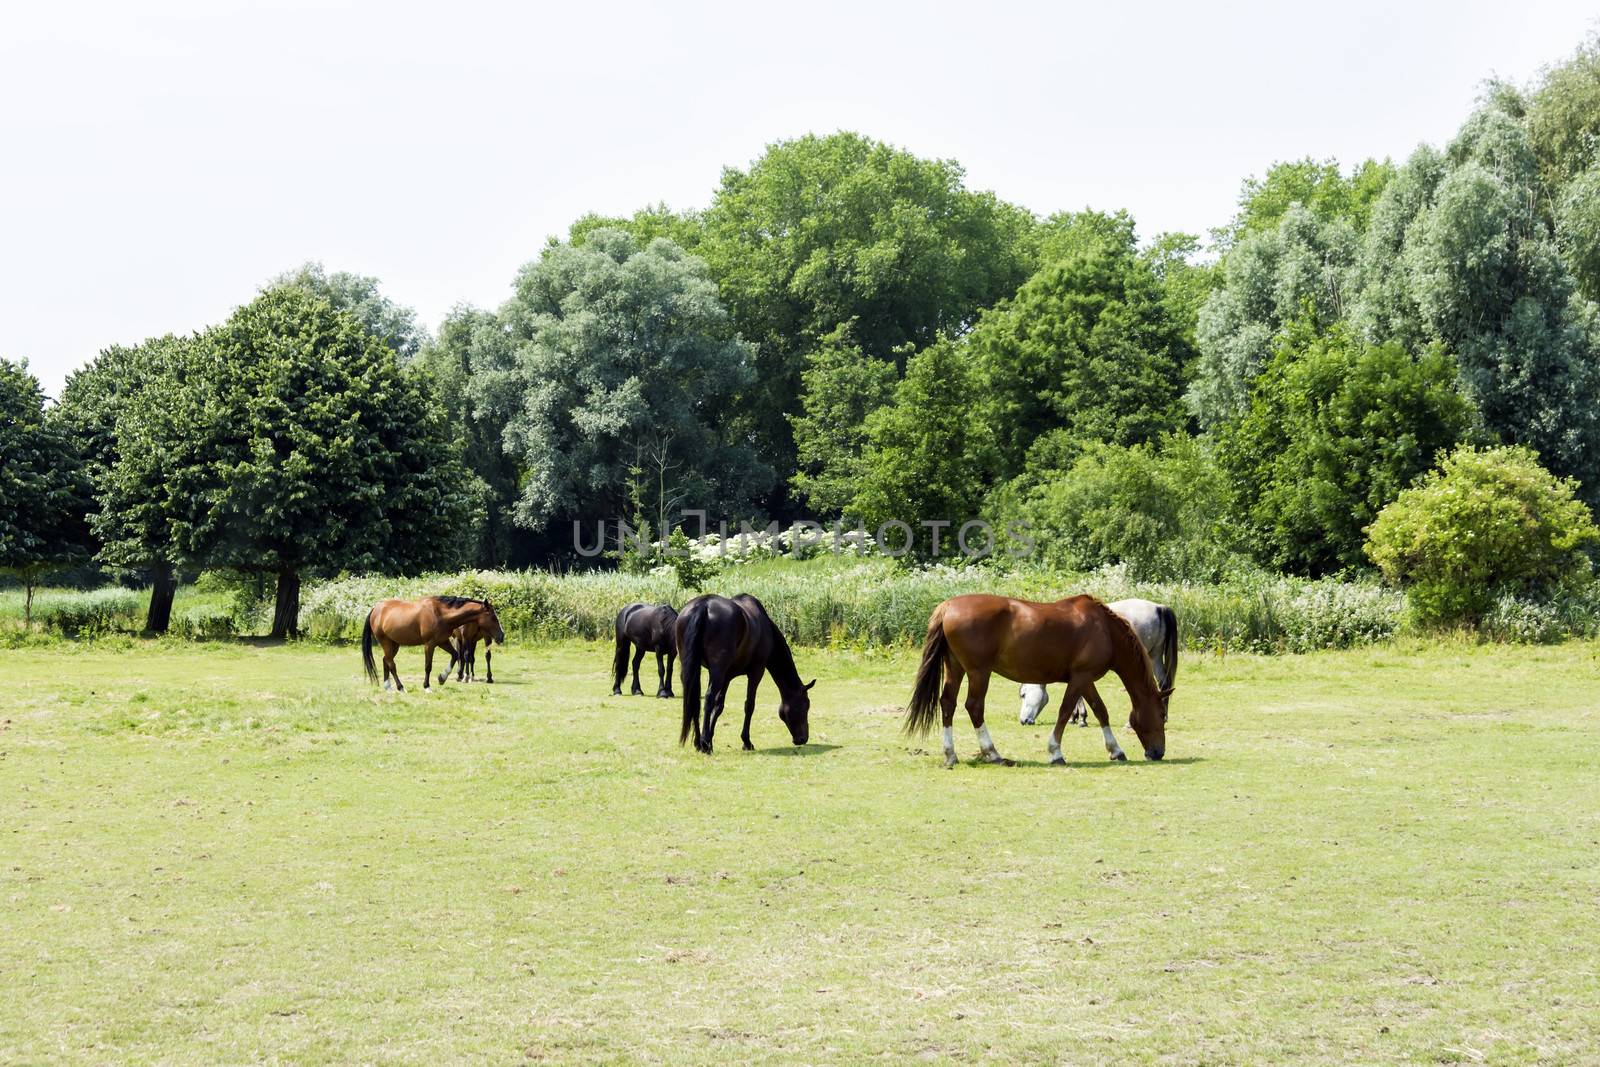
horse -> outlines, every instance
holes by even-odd
[[[460,658],[451,640],[454,633],[469,622],[475,622],[487,637],[504,644],[504,634],[495,612],[487,600],[468,600],[464,598],[426,597],[418,600],[387,599],[379,602],[369,611],[362,630],[363,661],[368,678],[376,685],[379,681],[373,655],[374,639],[383,647],[383,684],[387,687],[391,674],[397,690],[404,691],[393,657],[400,646],[423,645],[425,656],[424,690],[429,688],[434,650],[442,646],[451,657],[451,663],[438,678],[443,685]]]
[[[626,673],[630,646],[638,646],[632,661],[633,681],[631,695],[644,695],[639,678],[639,668],[646,652],[655,652],[658,675],[657,698],[674,698],[671,684],[673,665],[677,655],[675,628],[678,613],[668,604],[653,605],[635,602],[622,609],[615,620],[614,695],[622,695],[622,684]]]
[[[736,676],[748,677],[742,737],[743,749],[754,750],[749,732],[762,673],[770,673],[780,692],[779,717],[788,728],[795,746],[808,743],[810,693],[816,679],[802,685],[788,643],[758,599],[746,593],[730,598],[709,594],[693,598],[676,618],[675,631],[682,682],[682,719],[680,745],[693,736],[695,749],[710,755],[716,722],[722,713],[728,688]],[[702,720],[700,670],[704,666],[711,678],[704,699]]]
[[[984,702],[992,672],[1022,683],[1045,684],[1065,681],[1068,686],[1048,748],[1051,765],[1066,765],[1060,746],[1067,711],[1086,698],[1102,726],[1109,751],[1121,752],[1110,731],[1107,711],[1093,683],[1109,671],[1116,673],[1133,701],[1129,724],[1139,737],[1147,760],[1161,760],[1165,753],[1164,705],[1172,690],[1157,687],[1148,653],[1128,622],[1092,596],[1077,596],[1050,603],[1038,603],[985,594],[970,594],[947,599],[933,610],[905,724],[908,735],[926,734],[938,708],[942,713],[945,767],[957,765],[952,726],[959,689],[964,677],[969,681],[966,706],[986,761],[1010,765],[997,751],[984,722]]]
[[[1178,662],[1178,633],[1176,617],[1171,608],[1146,600],[1134,598],[1109,603],[1106,607],[1130,623],[1151,658],[1157,685],[1164,688],[1174,686]],[[1033,725],[1040,712],[1050,701],[1044,685],[1024,684],[1019,687],[1022,701],[1019,713],[1020,725]],[[1069,714],[1069,722],[1087,726],[1087,710],[1084,702],[1080,701]]]
[[[492,671],[492,650],[493,638],[478,620],[472,619],[457,629],[453,636],[456,654],[460,657],[457,669],[457,680],[463,682],[475,680],[476,644],[481,640],[485,643],[486,673],[486,684],[493,684]],[[463,600],[466,598],[445,598],[440,600]]]

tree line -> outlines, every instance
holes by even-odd
[[[49,407],[23,367],[5,365],[6,473],[0,483],[0,561],[23,575],[76,556],[150,575],[152,629],[163,624],[176,569],[208,566],[259,572],[277,580],[279,631],[291,630],[300,575],[346,570],[541,563],[571,557],[570,520],[620,516],[667,518],[688,507],[736,518],[1026,520],[1049,561],[1074,567],[1119,562],[1146,576],[1207,578],[1242,564],[1316,576],[1371,567],[1367,535],[1381,511],[1458,446],[1520,446],[1592,507],[1600,497],[1600,44],[1594,39],[1525,88],[1493,82],[1448,145],[1422,145],[1404,162],[1287,161],[1244,183],[1235,218],[1206,236],[1170,232],[1141,240],[1130,215],[1087,210],[1043,217],[967,185],[962,168],[847,132],[774,143],[746,169],[728,168],[703,211],[648,207],[626,217],[584,216],[517,273],[510,299],[496,310],[456,307],[430,336],[370,278],[307,267],[276,279],[218,328],[101,352]],[[950,550],[925,528],[916,549],[925,559]]]

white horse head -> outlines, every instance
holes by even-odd
[[[1018,721],[1023,725],[1030,725],[1035,723],[1039,714],[1048,704],[1049,698],[1047,690],[1045,686],[1033,684],[1022,684],[1020,688],[1022,703]]]

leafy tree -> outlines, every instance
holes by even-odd
[[[422,388],[442,403],[447,423],[462,442],[464,464],[471,473],[471,490],[483,519],[471,558],[480,567],[497,567],[513,560],[528,562],[518,554],[511,519],[518,491],[518,466],[504,448],[505,414],[515,407],[515,398],[499,396],[508,374],[516,341],[495,313],[460,305],[449,312],[440,324],[437,336],[428,342],[407,370],[421,377]],[[493,388],[485,388],[488,377],[494,378]]]
[[[891,404],[878,409],[866,419],[866,445],[862,458],[858,491],[847,510],[876,531],[886,523],[899,521],[912,528],[911,554],[922,559],[955,554],[955,533],[965,521],[979,517],[981,503],[990,485],[992,439],[985,422],[974,414],[970,400],[979,386],[978,372],[957,343],[941,339],[911,358]],[[903,533],[886,530],[883,537],[891,550],[899,547]],[[923,525],[924,521],[949,523],[943,530]]]
[[[803,375],[802,414],[790,416],[796,444],[798,469],[791,479],[794,491],[818,514],[836,515],[842,512],[856,493],[861,473],[862,450],[866,441],[866,417],[892,400],[897,379],[893,363],[869,358],[849,338],[848,328],[843,327],[823,339],[822,346],[807,357],[807,368]]]
[[[522,471],[516,521],[538,531],[557,518],[627,514],[633,473],[647,454],[658,451],[675,480],[674,495],[685,504],[740,508],[766,490],[773,479],[748,444],[726,430],[731,397],[751,381],[751,347],[735,337],[703,262],[661,237],[641,250],[624,231],[592,230],[581,245],[555,244],[519,273],[516,297],[500,312],[514,342],[508,351],[474,366],[476,403],[491,421],[505,420],[504,443]]]
[[[393,351],[402,364],[411,361],[429,340],[427,330],[418,322],[415,310],[396,303],[381,293],[379,279],[347,272],[328,274],[320,262],[307,262],[297,269],[277,276],[268,283],[267,289],[285,286],[299,287],[324,298],[336,309],[349,313],[375,337]]]
[[[1089,569],[1108,564],[1124,564],[1136,580],[1215,580],[1241,564],[1242,532],[1230,520],[1231,485],[1202,440],[1174,433],[1157,444],[1092,444],[1081,450],[1066,469],[1032,469],[1010,488],[1014,505],[1005,512],[1025,521],[1041,558],[1062,568]]]
[[[88,486],[81,467],[81,457],[67,425],[46,415],[43,389],[24,363],[0,359],[0,569],[18,576],[26,587],[25,622],[31,627],[31,607],[35,588],[44,572],[87,556],[87,534],[84,519],[88,506]]]
[[[1139,256],[1130,220],[1086,214],[1081,228],[1099,232],[1063,244],[1063,258],[1037,272],[1011,299],[985,313],[968,338],[972,358],[981,370],[986,416],[996,435],[1002,473],[1017,474],[1031,442],[1054,429],[1071,439],[1129,444],[1154,439],[1184,422],[1179,399],[1187,353],[1181,327],[1170,316],[1160,283],[1147,260]]]
[[[1214,233],[1219,245],[1229,249],[1247,234],[1275,230],[1293,205],[1299,204],[1321,223],[1344,221],[1358,232],[1364,231],[1373,205],[1395,171],[1391,163],[1366,159],[1346,177],[1335,160],[1305,159],[1274,164],[1263,178],[1246,178],[1240,195],[1239,211],[1230,224]]]
[[[1558,195],[1579,175],[1600,163],[1600,32],[1584,41],[1569,59],[1543,72],[1538,85],[1526,100],[1526,124],[1544,188]]]
[[[174,497],[172,475],[179,458],[176,452],[154,446],[136,421],[122,421],[132,398],[143,390],[169,388],[187,362],[193,339],[166,335],[135,346],[111,346],[69,377],[55,411],[79,441],[96,501],[90,521],[102,560],[112,566],[147,573],[152,585],[144,629],[163,634],[168,628],[177,584],[176,553],[171,526],[175,507],[188,508],[186,503]],[[156,399],[150,408],[162,407]]]
[[[1221,281],[1217,264],[1200,262],[1201,246],[1197,235],[1179,232],[1160,233],[1141,253],[1160,285],[1167,314],[1180,330],[1184,347],[1191,362],[1198,349],[1198,324],[1200,310]],[[1184,376],[1186,380],[1193,368],[1185,365]]]
[[[1504,441],[1531,445],[1557,474],[1586,478],[1585,494],[1600,499],[1594,472],[1600,465],[1600,368],[1591,354],[1600,348],[1600,323],[1593,303],[1576,294],[1577,282],[1560,253],[1554,231],[1537,208],[1542,199],[1538,156],[1520,114],[1520,99],[1498,89],[1466,123],[1444,154],[1423,150],[1414,156],[1379,200],[1365,257],[1360,319],[1371,337],[1393,336],[1408,344],[1438,342],[1457,356],[1463,381],[1478,408],[1485,426]]]
[[[1582,549],[1600,542],[1600,534],[1587,507],[1575,497],[1576,483],[1555,477],[1539,465],[1536,454],[1522,447],[1500,447],[1478,451],[1465,446],[1449,456],[1417,486],[1404,492],[1380,514],[1372,526],[1367,550],[1386,578],[1407,588],[1412,609],[1422,623],[1434,624],[1476,623],[1503,593],[1534,594],[1560,582],[1589,574],[1592,566]]]
[[[645,248],[657,237],[666,238],[687,251],[696,251],[703,234],[703,221],[698,212],[681,213],[673,211],[663,202],[640,209],[628,217],[610,217],[589,213],[581,217],[569,227],[569,244],[582,245],[590,233],[599,230],[619,230],[629,233],[638,247]]]
[[[1255,383],[1250,412],[1219,429],[1219,457],[1237,492],[1244,520],[1261,563],[1301,573],[1322,574],[1363,566],[1364,529],[1384,507],[1429,466],[1434,454],[1459,442],[1472,426],[1472,404],[1458,392],[1455,361],[1435,346],[1415,358],[1398,345],[1365,346],[1340,326],[1323,335],[1299,324],[1284,339],[1275,358]]]
[[[953,161],[927,160],[851,132],[775,143],[746,171],[729,168],[703,220],[704,238],[696,250],[707,262],[739,333],[756,344],[755,380],[744,396],[742,426],[756,440],[764,459],[779,471],[793,468],[794,448],[785,414],[796,411],[806,355],[842,323],[851,323],[855,341],[868,357],[901,363],[900,352],[930,344],[941,332],[960,332],[986,307],[1013,292],[1030,271],[1026,239],[1034,224],[1030,214],[987,193],[966,189],[962,168]]]
[[[273,637],[297,633],[301,577],[350,569],[404,573],[456,564],[469,518],[464,472],[440,410],[400,368],[392,351],[351,316],[301,287],[285,286],[266,291],[195,345],[171,382],[135,394],[117,427],[123,454],[163,452],[173,457],[165,477],[175,516],[171,524],[177,549],[187,561],[277,576]]]

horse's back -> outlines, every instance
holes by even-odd
[[[1046,603],[989,594],[969,594],[947,600],[943,606],[942,628],[953,652],[966,670],[992,671],[1020,683],[1043,684],[1064,681],[1083,652],[1098,653],[1098,649],[1084,649],[1086,642],[1096,641],[1092,607],[1100,602],[1087,595]]]

